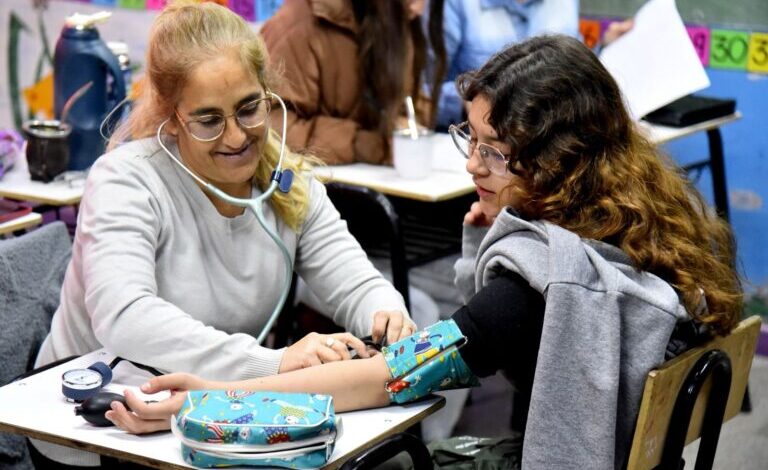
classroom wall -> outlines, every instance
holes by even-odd
[[[768,208],[765,203],[768,199],[768,111],[768,75],[709,69],[708,74],[712,83],[711,87],[700,93],[711,96],[736,98],[738,110],[744,115],[742,120],[721,128],[723,139],[732,226],[736,235],[740,269],[746,281],[745,287],[750,294],[749,312],[768,314]],[[707,140],[704,133],[671,143],[665,147],[675,159],[682,163],[699,159],[707,155]],[[709,171],[703,171],[696,186],[712,201],[711,181]]]
[[[768,0],[676,0],[676,5],[686,26],[698,27],[701,41],[697,48],[712,85],[698,94],[708,96],[734,98],[737,102],[737,109],[744,115],[742,120],[722,128],[732,226],[736,235],[740,270],[743,276],[748,294],[748,313],[761,313],[768,318],[768,251],[764,246],[768,241],[768,210],[765,203],[768,193],[768,111]],[[580,13],[583,20],[598,20],[602,28],[608,19],[621,19],[630,17],[644,4],[646,0],[580,0]],[[681,164],[704,158],[708,151],[706,135],[701,134],[671,143],[665,147],[670,155]],[[698,179],[697,186],[712,203],[712,195],[710,173],[704,170]]]
[[[676,5],[685,23],[715,24],[742,29],[761,29],[768,24],[768,3],[764,0],[676,0]],[[632,16],[647,0],[580,0],[580,13],[586,16],[625,17]]]

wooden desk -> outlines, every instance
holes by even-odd
[[[407,308],[410,308],[408,271],[412,267],[461,250],[461,221],[468,208],[476,188],[465,168],[466,161],[457,150],[450,136],[444,133],[438,133],[420,140],[424,152],[432,155],[432,170],[425,179],[407,179],[399,175],[393,167],[359,163],[316,168],[315,173],[328,183],[328,193],[343,218],[347,220],[350,230],[370,255],[390,258],[393,284],[403,297]]]
[[[115,356],[100,350],[19,381],[0,388],[0,430],[25,435],[30,437],[126,460],[157,468],[191,468],[182,459],[179,441],[169,432],[139,436],[128,434],[114,427],[100,428],[93,426],[74,414],[74,404],[66,402],[61,392],[61,376],[64,371],[74,368],[85,367],[97,361],[109,363]],[[350,458],[388,436],[402,431],[419,422],[442,407],[445,403],[443,397],[436,397],[414,404],[338,414],[342,420],[342,431],[330,460],[325,468],[331,470],[339,467]],[[138,385],[147,380],[148,374],[123,361],[115,368],[113,382],[104,389],[121,394],[126,387],[132,389],[138,396],[148,398],[138,390]]]
[[[329,181],[366,187],[388,195],[423,201],[441,201],[474,192],[474,184],[465,169],[466,161],[461,157],[448,134],[439,133],[424,142],[425,152],[431,152],[433,157],[433,172],[425,179],[406,179],[398,175],[392,167],[359,163],[318,168],[315,172]],[[710,160],[715,160],[723,156],[719,127],[741,119],[741,114],[737,112],[731,115],[680,128],[661,126],[642,121],[638,122],[638,127],[654,143],[660,145],[701,132],[707,132],[710,142]]]
[[[46,183],[31,180],[25,158],[20,158],[10,171],[6,173],[0,182],[0,197],[4,197],[17,200],[28,201],[55,206],[78,205],[84,193],[84,179],[71,182],[65,181],[58,181]]]
[[[720,127],[738,120],[742,117],[740,111],[731,115],[680,128],[676,128],[656,125],[641,121],[638,126],[646,132],[651,141],[659,145],[700,132],[706,132],[709,146],[709,158],[697,161],[683,166],[686,171],[690,171],[710,166],[713,186],[713,197],[716,209],[719,215],[729,222],[730,216],[726,177],[725,173],[724,152]]]
[[[39,225],[42,223],[42,216],[34,211],[21,217],[0,224],[0,235],[3,235],[11,233],[31,227]]]
[[[323,178],[327,178],[330,182],[341,183],[370,188],[386,195],[400,197],[419,201],[434,202],[443,201],[474,192],[475,186],[465,168],[466,161],[459,153],[448,134],[439,133],[427,138],[422,139],[424,150],[432,155],[432,172],[424,179],[407,179],[399,175],[393,167],[360,163],[316,168],[315,173]]]
[[[654,143],[661,145],[677,139],[689,136],[699,132],[708,131],[718,129],[722,126],[741,119],[742,115],[739,111],[733,114],[685,127],[671,127],[652,124],[645,121],[640,121],[639,126]]]

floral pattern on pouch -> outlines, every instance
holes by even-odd
[[[182,440],[182,454],[186,462],[197,467],[256,466],[282,467],[302,469],[319,467],[325,464],[333,449],[337,432],[337,420],[334,413],[332,397],[318,394],[266,392],[251,392],[232,390],[189,391],[185,404],[175,419],[174,433]]]

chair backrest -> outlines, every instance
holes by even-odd
[[[0,357],[4,358],[0,372],[0,385],[4,385],[12,378],[32,368],[37,350],[48,331],[53,314],[59,304],[59,296],[64,275],[71,256],[71,240],[65,225],[60,222],[53,222],[16,238],[0,241],[0,326]]]
[[[732,377],[723,422],[735,416],[740,411],[755,350],[760,329],[760,319],[756,315],[742,321],[729,335],[716,338],[699,347],[694,348],[667,362],[657,369],[650,371],[646,381],[628,462],[628,469],[639,470],[656,468],[661,462],[664,447],[677,398],[691,370],[705,355],[714,350],[722,351],[730,358]],[[711,386],[711,380],[706,380],[696,400],[684,444],[690,443],[701,435],[703,420]]]
[[[382,194],[369,188],[341,183],[328,183],[326,186],[327,194],[347,224],[349,232],[354,236],[369,255],[373,256],[390,258],[393,285],[403,296],[406,307],[410,308],[408,273],[408,267],[400,218],[396,210],[389,199]]]

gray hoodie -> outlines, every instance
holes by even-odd
[[[524,221],[508,210],[503,210],[489,230],[465,226],[463,256],[456,264],[456,285],[467,300],[504,269],[518,273],[544,296],[546,307],[523,449],[523,469],[584,468],[622,468],[627,458],[647,372],[663,362],[665,349],[676,322],[687,319],[687,314],[673,288],[655,275],[633,269],[630,259],[621,250],[605,243],[581,239],[573,233],[550,223]]]

